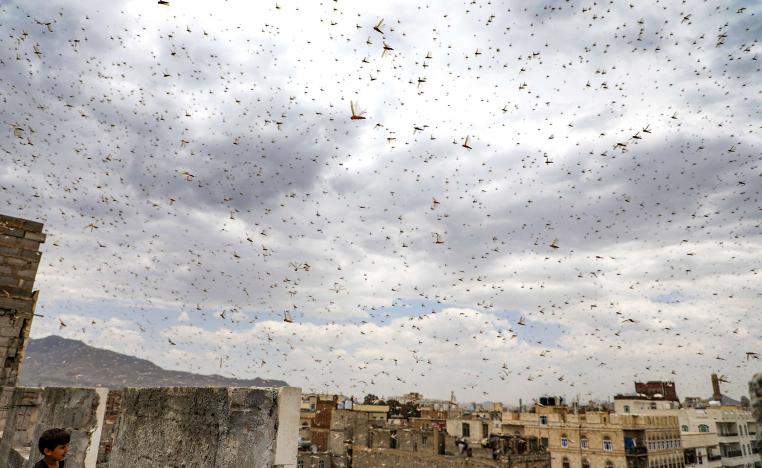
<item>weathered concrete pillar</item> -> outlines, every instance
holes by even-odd
[[[762,373],[757,373],[752,379],[749,385],[752,411],[757,422],[756,439],[756,447],[761,460],[762,458]]]

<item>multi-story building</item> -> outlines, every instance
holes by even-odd
[[[757,424],[750,411],[736,407],[711,407],[706,410],[715,422],[717,434],[719,438],[719,445],[722,458],[723,466],[736,468],[758,467],[762,466],[762,462],[754,444],[757,430]]]
[[[641,394],[628,396],[619,394],[615,398],[615,408],[618,413],[632,413],[644,415],[667,416],[677,417],[680,427],[681,444],[683,448],[684,463],[686,467],[713,467],[761,468],[762,463],[754,445],[757,428],[756,422],[748,408],[737,405],[721,405],[723,401],[735,401],[720,393],[718,377],[713,373],[712,378],[713,396],[705,405],[697,398],[690,398],[690,404],[680,408],[658,396],[651,399]]]
[[[712,468],[717,466],[746,468],[762,466],[759,456],[754,446],[757,429],[757,425],[750,411],[740,407],[718,406],[710,406],[706,408],[647,409],[640,412],[644,415],[673,416],[678,418],[685,462],[685,466],[705,466]]]
[[[615,406],[619,412],[627,411],[631,414],[672,416],[677,417],[680,428],[681,444],[683,448],[684,463],[687,468],[700,465],[709,468],[722,466],[719,442],[719,437],[716,430],[712,416],[705,409],[687,408],[676,408],[664,407],[658,403],[651,405],[637,397],[617,395],[615,399]]]
[[[503,414],[502,434],[536,438],[550,451],[552,468],[652,468],[672,467],[679,468],[684,467],[678,419],[674,416],[658,416],[620,415],[595,411],[577,413],[564,406],[543,406],[537,405],[532,412],[508,412]]]

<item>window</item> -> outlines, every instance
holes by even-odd
[[[489,437],[489,427],[488,423],[482,423],[482,437],[485,438]]]
[[[605,464],[605,467],[608,468],[614,468],[614,464],[611,460],[607,460]]]
[[[542,415],[540,416],[539,417],[539,421],[541,425],[547,425],[548,421],[548,420],[547,416],[543,415]]]
[[[583,459],[582,462],[582,468],[591,468],[591,466],[589,460],[585,459]]]
[[[655,402],[651,402],[650,405],[650,409],[654,410],[657,409],[657,406]]]
[[[603,442],[603,449],[607,451],[612,451],[613,449],[613,444],[610,438],[608,437],[604,437]]]
[[[588,449],[588,441],[587,437],[583,436],[582,436],[580,440],[580,445],[582,449]]]
[[[562,463],[562,468],[570,468],[570,462],[568,458],[566,457],[564,457]]]
[[[566,434],[564,434],[561,436],[560,443],[562,448],[567,448],[568,446],[568,439]]]
[[[304,468],[304,461],[302,459],[298,459],[297,462],[297,468]]]
[[[468,423],[462,423],[462,436],[465,437],[470,437],[470,424]]]
[[[323,460],[319,460],[318,464],[318,468],[325,468],[325,461]]]
[[[630,411],[630,406],[628,405],[624,405],[624,411],[625,413],[629,413]]]
[[[704,424],[702,424],[698,426],[698,427],[699,432],[709,432],[709,428],[708,425]]]
[[[683,432],[688,432],[688,428],[689,429],[687,425],[682,425],[682,428],[681,428]]]

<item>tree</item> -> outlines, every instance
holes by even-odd
[[[401,415],[405,418],[420,417],[420,412],[417,406],[413,402],[409,402],[401,405]]]
[[[402,405],[397,400],[391,399],[386,402],[387,407],[388,405],[389,407],[389,415],[392,416],[400,416],[400,410]]]
[[[372,394],[368,394],[364,397],[363,404],[368,405],[372,405],[376,404],[380,400],[379,399],[376,395]]]

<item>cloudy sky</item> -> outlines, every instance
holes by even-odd
[[[37,282],[41,297],[32,335],[56,334],[148,359],[168,368],[241,377],[280,378],[307,391],[392,395],[417,390],[431,397],[515,402],[545,394],[600,398],[632,390],[632,380],[674,379],[680,396],[709,396],[711,371],[727,375],[726,393],[738,397],[761,362],[747,352],[761,352],[762,238],[761,57],[762,5],[750,0],[599,2],[566,1],[307,2],[95,1],[41,1],[5,2],[0,8],[1,130],[0,213],[43,221],[48,234]],[[351,102],[364,119],[352,119]]]

